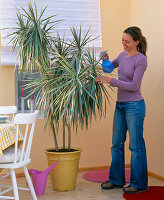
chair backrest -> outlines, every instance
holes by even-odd
[[[34,131],[36,119],[37,119],[38,111],[33,112],[35,113],[20,113],[15,115],[14,119],[14,123],[16,126],[16,131],[15,148],[15,154],[14,163],[16,163],[18,161],[20,162],[27,161],[30,159],[30,155],[32,142],[33,138]],[[23,136],[23,143],[21,147],[21,154],[18,160],[18,135],[20,131]],[[24,135],[22,129],[23,128],[24,132]],[[20,125],[21,125],[21,127],[20,129]],[[22,126],[26,126],[24,127],[22,127]]]
[[[17,112],[17,106],[0,106],[0,115],[12,115],[12,121],[14,117],[14,116]]]

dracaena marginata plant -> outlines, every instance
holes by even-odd
[[[93,48],[86,48],[89,42],[96,40],[90,34],[90,28],[82,35],[82,25],[78,28],[72,27],[70,30],[72,34],[72,40],[65,39],[64,35],[62,38],[58,32],[55,38],[51,36],[52,31],[56,25],[60,20],[52,20],[55,15],[45,18],[42,17],[46,10],[46,7],[42,9],[40,14],[38,15],[36,4],[34,9],[29,1],[28,11],[21,7],[22,14],[18,9],[17,14],[18,20],[16,30],[8,36],[12,37],[13,48],[18,47],[17,52],[17,58],[19,59],[20,67],[20,71],[31,73],[34,78],[32,79],[33,93],[37,92],[37,95],[35,103],[35,107],[43,111],[47,124],[50,124],[53,133],[55,146],[55,151],[59,151],[59,148],[57,138],[57,133],[61,124],[63,128],[63,147],[61,148],[71,150],[71,131],[73,130],[77,131],[80,128],[87,127],[92,121],[92,119],[97,117],[98,114],[101,118],[106,110],[106,102],[110,102],[110,96],[106,87],[95,82],[95,77],[101,76],[101,70],[97,67],[102,57],[96,59],[94,46]],[[68,139],[67,148],[65,138],[66,130],[68,130]],[[30,83],[26,85],[26,88],[31,88],[31,79]]]
[[[37,106],[43,110],[44,110],[45,117],[50,124],[53,131],[55,146],[55,151],[59,151],[58,143],[56,133],[58,130],[60,122],[62,121],[63,127],[63,149],[67,148],[66,147],[65,140],[65,129],[67,126],[68,138],[68,150],[71,150],[71,131],[73,130],[77,131],[78,128],[88,127],[88,126],[92,121],[92,117],[96,118],[97,115],[102,116],[106,109],[106,102],[108,102],[109,104],[110,96],[105,86],[101,84],[101,85],[95,82],[95,77],[100,76],[101,72],[98,68],[101,56],[97,61],[95,55],[95,49],[85,49],[86,45],[92,40],[89,34],[89,29],[83,36],[80,25],[79,30],[74,27],[71,28],[72,37],[73,39],[66,42],[64,38],[62,38],[58,35],[54,42],[54,55],[53,62],[50,68],[46,68],[43,66],[47,63],[42,62],[37,64],[40,69],[41,75],[39,79],[33,81],[33,86],[35,87],[35,91],[40,90],[40,92],[37,97]]]

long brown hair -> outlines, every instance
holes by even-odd
[[[131,26],[133,27],[130,27],[124,30],[124,33],[131,35],[134,41],[139,41],[139,44],[137,46],[137,50],[146,56],[147,46],[147,42],[146,38],[142,35],[141,29],[135,26]]]

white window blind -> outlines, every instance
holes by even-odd
[[[44,1],[40,0],[35,0],[37,7],[38,12],[40,12],[42,6],[48,6],[44,16],[48,16],[56,14],[58,15],[54,19],[61,19],[65,20],[58,24],[53,33],[55,36],[56,34],[55,30],[59,32],[61,35],[65,34],[66,39],[71,37],[70,27],[72,26],[79,27],[81,23],[83,32],[91,26],[90,34],[94,37],[101,36],[101,29],[100,6],[100,0],[48,0]],[[0,0],[0,28],[10,28],[5,30],[1,31],[1,64],[15,64],[16,60],[15,52],[10,51],[11,47],[8,44],[10,38],[4,39],[7,34],[13,31],[16,26],[16,12],[17,12],[16,8],[20,9],[20,5],[27,10],[28,8],[28,1],[22,0]],[[101,37],[98,38],[88,45],[94,46],[98,53],[101,51],[102,45]],[[33,5],[33,1],[32,2]]]

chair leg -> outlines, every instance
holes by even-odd
[[[26,167],[24,167],[25,176],[30,190],[33,198],[35,200],[37,200],[37,198],[33,185],[28,171]]]
[[[10,172],[12,181],[13,189],[15,200],[19,200],[19,197],[17,184],[15,172],[13,169],[10,169]]]

